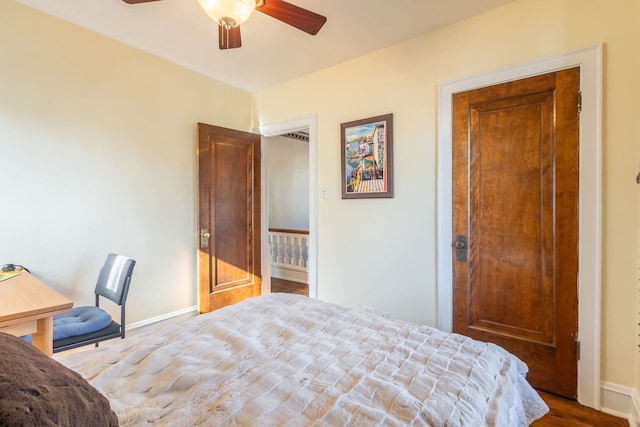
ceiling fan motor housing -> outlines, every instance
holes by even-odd
[[[256,7],[256,0],[228,0],[224,1],[218,0],[198,0],[199,4],[209,17],[220,25],[228,29],[238,26],[245,22],[254,11]]]
[[[326,17],[300,7],[283,0],[197,0],[200,6],[214,22],[219,23],[219,49],[232,49],[241,47],[240,25],[245,22],[256,9],[265,14],[294,27],[311,35],[316,35],[327,21]],[[160,0],[122,0],[127,3],[136,4],[158,1]]]

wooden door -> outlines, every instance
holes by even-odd
[[[571,398],[577,395],[577,341],[578,209],[579,158],[578,129],[579,68],[575,68],[456,94],[453,98],[453,253],[454,331],[481,340],[499,344],[525,361],[529,367],[528,379],[535,387]]]
[[[261,295],[261,282],[260,171],[260,135],[199,123],[199,144],[198,148],[199,186],[199,313],[206,312],[238,302],[249,297]]]

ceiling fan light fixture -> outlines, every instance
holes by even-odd
[[[240,25],[246,21],[256,8],[256,0],[198,0],[198,3],[211,19],[227,29]]]

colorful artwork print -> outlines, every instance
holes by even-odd
[[[341,124],[342,135],[341,139],[342,151],[342,198],[360,198],[393,197],[391,168],[392,152],[392,114]]]

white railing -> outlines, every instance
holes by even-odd
[[[309,240],[308,231],[300,230],[277,229],[269,228],[269,240],[271,259],[271,276],[282,279],[303,283],[308,283],[308,244]]]

